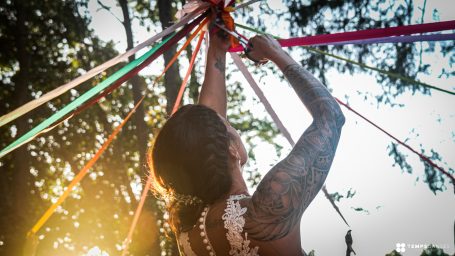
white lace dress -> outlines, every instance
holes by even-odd
[[[245,224],[245,218],[242,216],[247,212],[247,208],[240,205],[239,201],[247,196],[244,195],[232,195],[227,200],[227,205],[222,216],[222,220],[224,221],[224,228],[227,230],[226,237],[230,245],[229,255],[238,256],[259,256],[258,251],[258,247],[251,248],[247,233],[242,231]],[[188,233],[184,232],[179,234],[178,239],[179,248],[181,255],[190,256],[198,256],[192,249],[189,241],[189,237]],[[201,225],[200,224],[201,234],[204,244],[206,244],[209,255],[216,255],[206,234],[205,227],[205,219],[208,211],[208,207],[203,212],[200,219]]]

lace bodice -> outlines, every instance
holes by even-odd
[[[247,233],[243,231],[245,223],[245,218],[242,216],[247,212],[247,207],[241,207],[239,201],[247,196],[244,195],[232,195],[227,200],[227,205],[222,216],[222,219],[224,223],[224,228],[227,230],[226,237],[230,247],[229,255],[238,256],[259,256],[258,252],[259,248],[258,246],[251,248]],[[189,238],[188,233],[184,232],[178,235],[178,241],[181,254],[187,256],[196,256],[196,253],[192,250]],[[204,231],[204,235],[200,238],[204,240],[204,244],[210,244],[205,231],[205,217],[207,216],[208,208],[205,209],[201,215],[200,221],[202,226],[199,227]],[[210,255],[215,255],[214,251],[208,249]]]

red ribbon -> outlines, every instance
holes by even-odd
[[[352,108],[347,104],[335,97],[335,100],[341,105],[345,107],[352,112],[364,120],[372,125],[391,138],[417,155],[424,161],[433,167],[437,169],[448,178],[449,178],[454,185],[455,187],[455,176],[454,176],[432,161],[432,160],[416,150],[407,144],[403,141],[394,136],[381,127],[370,120],[369,119]]]
[[[376,38],[404,35],[408,35],[418,33],[424,33],[448,30],[455,29],[455,20],[450,21],[438,22],[423,24],[411,25],[392,27],[388,28],[374,29],[329,34],[283,39],[278,39],[279,42],[282,47],[303,46],[309,45],[324,44],[338,42],[343,42]],[[243,51],[243,47],[238,46],[228,50],[231,52],[236,52]]]

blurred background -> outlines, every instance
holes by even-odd
[[[120,255],[147,176],[146,151],[151,141],[170,113],[195,44],[188,48],[157,85],[152,83],[182,44],[184,40],[95,105],[0,159],[0,255]],[[454,251],[455,205],[453,184],[439,172],[372,126],[343,108],[347,120],[332,169],[326,183],[328,191],[351,226],[347,227],[321,191],[305,213],[301,223],[303,249],[318,255],[344,255],[346,248],[344,237],[348,229],[352,229],[353,247],[358,255],[414,255],[438,255],[453,255]],[[175,13],[185,4],[185,0],[2,0],[0,4],[0,116],[79,76],[163,30],[176,20]],[[334,95],[422,153],[453,175],[455,163],[455,96],[436,91],[300,47],[286,50],[326,84]],[[263,0],[232,13],[235,21],[283,38],[443,21],[455,19],[455,6],[449,1],[402,1],[370,0],[325,1]],[[449,90],[455,91],[455,41],[436,42],[332,46],[321,46],[317,49]],[[252,193],[264,174],[291,149],[235,65],[228,59],[229,121],[241,132],[250,157],[244,173]],[[259,68],[247,61],[249,69],[295,140],[311,122],[309,115],[281,74],[271,63]],[[165,223],[162,203],[149,194],[130,247],[130,255],[178,255],[178,251]],[[0,128],[0,144],[3,148],[126,64],[117,65],[55,99]],[[147,95],[144,102],[111,145],[72,193],[34,237],[26,238],[26,234],[51,204],[55,202],[78,172],[92,157],[143,94]],[[201,50],[184,96],[183,104],[196,102],[203,78],[205,53]],[[254,33],[238,28],[240,33],[252,38]]]

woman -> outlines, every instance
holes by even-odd
[[[303,213],[322,186],[332,163],[344,120],[342,112],[334,99],[323,85],[282,50],[277,41],[267,36],[256,36],[250,40],[252,46],[249,56],[254,59],[272,61],[279,67],[313,117],[313,122],[305,131],[288,156],[272,168],[261,181],[253,195],[249,195],[242,173],[242,166],[247,162],[247,155],[239,135],[226,120],[226,111],[227,105],[225,79],[225,67],[227,40],[211,35],[205,77],[201,91],[198,105],[188,105],[183,107],[172,116],[163,127],[157,137],[149,156],[149,163],[154,181],[154,190],[167,201],[171,226],[176,235],[181,255],[275,255],[304,255],[300,242],[300,220]]]

